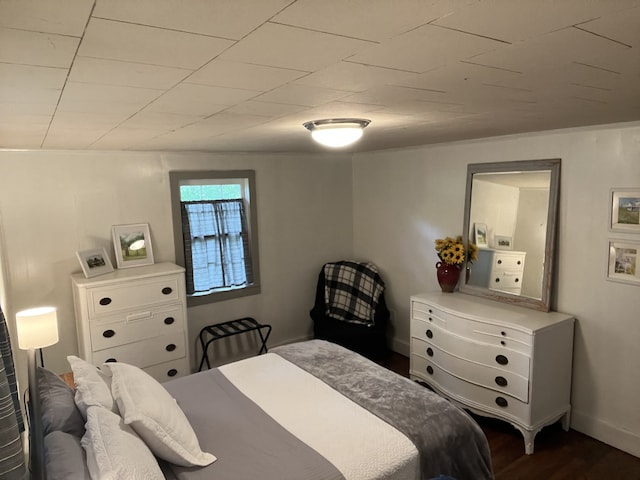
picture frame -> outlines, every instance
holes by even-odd
[[[513,244],[511,236],[495,235],[494,238],[494,248],[500,250],[513,250]]]
[[[633,189],[611,189],[610,194],[611,207],[610,212],[610,225],[609,229],[612,231],[634,233],[640,233],[640,187]]]
[[[608,280],[625,283],[640,285],[640,242],[635,242],[627,240],[609,240],[609,250],[607,276]]]
[[[483,223],[474,223],[474,241],[478,247],[488,247],[488,236],[487,225]]]
[[[105,248],[90,249],[92,250],[77,251],[76,255],[81,266],[83,273],[86,278],[89,278],[115,271]]]
[[[112,228],[112,234],[117,266],[120,269],[154,264],[153,252],[149,224],[128,224],[126,225],[114,225]]]

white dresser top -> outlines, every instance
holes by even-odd
[[[468,318],[475,320],[500,324],[521,330],[531,334],[543,329],[552,327],[562,322],[575,319],[572,315],[558,312],[543,312],[473,296],[457,292],[451,293],[431,292],[412,296],[411,300],[422,300],[436,305],[442,310],[454,315],[464,314]]]
[[[82,273],[76,273],[71,275],[72,281],[79,286],[86,285],[96,286],[107,285],[132,278],[138,279],[170,274],[183,273],[186,269],[173,263],[166,262],[152,265],[135,267],[123,269],[117,269],[112,272],[102,275],[90,278],[86,278]]]

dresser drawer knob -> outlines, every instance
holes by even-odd
[[[505,341],[501,341],[500,343],[502,346],[506,346],[506,342]]]
[[[171,377],[175,376],[178,373],[176,369],[170,369],[167,373],[168,376]]]
[[[428,321],[432,322],[433,321],[432,317],[428,317]]]
[[[162,292],[164,295],[168,295],[172,293],[172,291],[173,291],[171,287],[164,287],[162,290]]]
[[[519,259],[517,262],[517,265],[521,265],[521,261]]]
[[[507,365],[509,361],[507,357],[503,355],[497,355],[495,359],[498,364],[503,365]]]
[[[503,397],[497,397],[495,401],[497,405],[504,408],[508,406],[508,401]]]
[[[499,265],[502,264],[502,260],[498,259],[500,260],[497,260],[497,262]]]
[[[496,283],[499,283],[500,282],[500,278],[498,276],[495,280]]]
[[[519,282],[519,278],[515,278],[514,282],[517,283]]]
[[[432,309],[428,309],[428,313],[431,314],[433,313]]]
[[[109,305],[112,301],[112,299],[108,297],[104,297],[99,300],[99,304],[103,306]]]
[[[110,338],[114,336],[116,332],[114,330],[108,329],[110,330],[105,330],[103,333],[103,337],[108,338]]]
[[[433,338],[433,333],[429,328],[426,332],[426,336],[430,339]]]
[[[502,336],[506,336],[507,335],[505,331],[502,331],[500,332]]]
[[[434,371],[432,367],[432,366],[428,365],[430,366],[427,366],[426,370],[428,374],[433,375]]]
[[[431,357],[433,357],[434,353],[432,348],[430,347],[428,347],[426,351],[427,355]]]
[[[175,350],[177,348],[175,344],[169,344],[165,347],[166,351],[171,352]]]
[[[507,379],[501,376],[497,376],[496,378],[495,376],[495,383],[500,386],[502,387],[506,387],[508,384],[508,383]]]
[[[110,363],[117,362],[117,359],[115,358],[109,358],[105,360],[105,363]]]
[[[173,324],[175,320],[173,317],[168,317],[164,319],[164,324],[169,325]]]

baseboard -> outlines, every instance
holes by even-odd
[[[410,355],[410,346],[409,342],[395,338],[391,339],[391,349],[395,352],[399,353],[407,357],[411,356]]]
[[[313,339],[313,335],[304,335],[306,336],[294,337],[296,338],[291,338],[284,340],[271,344],[270,342],[269,347],[270,348],[291,344],[305,341]]]
[[[640,458],[640,435],[634,433],[623,429],[575,410],[571,411],[571,428],[621,450]]]

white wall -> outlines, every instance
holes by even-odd
[[[614,236],[608,229],[610,203],[609,190],[613,187],[640,187],[640,123],[597,128],[560,131],[389,151],[358,154],[353,160],[354,232],[354,251],[379,265],[388,287],[387,300],[394,312],[395,348],[407,354],[409,334],[409,298],[412,294],[438,289],[435,270],[436,257],[434,239],[462,233],[466,169],[468,163],[555,158],[562,158],[557,274],[554,309],[574,314],[577,319],[574,345],[574,370],[572,390],[572,427],[640,457],[640,385],[638,374],[640,363],[640,286],[609,282],[605,277],[608,256],[607,239]]]
[[[351,166],[349,157],[338,155],[254,155],[168,154],[130,152],[0,151],[0,250],[2,266],[6,273],[4,307],[9,322],[13,327],[15,311],[49,303],[59,308],[60,343],[44,349],[45,365],[58,373],[69,371],[65,356],[77,353],[76,332],[69,275],[80,270],[75,251],[105,246],[114,261],[110,230],[113,224],[150,223],[155,262],[174,261],[174,255],[168,171],[195,169],[255,169],[256,179],[262,294],[188,309],[192,354],[196,335],[204,325],[250,315],[273,326],[270,345],[306,338],[312,333],[309,311],[313,305],[317,275],[324,262],[351,256],[352,251]],[[16,349],[19,376],[24,382],[26,354]]]

